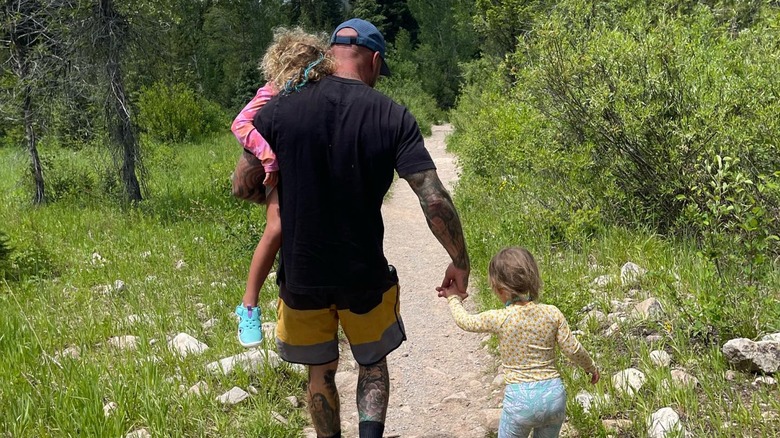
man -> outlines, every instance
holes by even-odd
[[[331,50],[337,64],[335,73],[292,94],[275,97],[258,114],[253,123],[275,152],[280,168],[279,190],[282,228],[282,254],[279,274],[280,298],[278,310],[277,343],[280,355],[287,361],[309,365],[308,406],[318,437],[340,437],[339,398],[334,379],[339,357],[337,331],[340,322],[359,367],[357,395],[361,438],[382,437],[389,395],[389,376],[385,357],[406,339],[400,315],[398,280],[394,269],[389,267],[383,253],[382,201],[392,182],[394,170],[407,181],[418,196],[430,228],[451,257],[442,285],[456,285],[461,292],[466,292],[470,267],[459,219],[451,199],[441,183],[413,116],[401,106],[372,88],[381,74],[390,74],[384,62],[385,44],[383,36],[371,23],[354,18],[338,26],[331,37]]]

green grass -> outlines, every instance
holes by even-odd
[[[30,207],[27,194],[25,154],[6,149],[0,150],[3,177],[0,181],[0,220],[13,248],[14,276],[0,284],[0,300],[5,314],[0,320],[0,435],[18,437],[96,436],[117,437],[144,426],[154,436],[244,436],[287,437],[296,435],[307,421],[302,411],[291,407],[284,397],[302,394],[305,377],[284,366],[253,373],[235,372],[228,376],[216,376],[204,370],[206,363],[246,351],[235,341],[236,326],[231,312],[240,300],[251,253],[264,227],[264,209],[230,198],[228,179],[239,153],[235,140],[226,135],[203,143],[173,146],[155,145],[147,156],[148,197],[139,207],[123,207],[120,202],[80,188],[89,185],[101,189],[103,169],[97,164],[101,151],[57,152],[46,177],[64,180],[65,168],[84,178],[68,180],[77,190],[61,190],[61,198],[43,207]],[[211,347],[203,355],[180,358],[167,349],[166,336],[187,332]],[[251,384],[260,392],[236,407],[223,407],[214,397],[236,385],[245,389]],[[105,345],[110,336],[136,335],[142,339],[136,352],[117,351]],[[278,294],[275,285],[267,283],[259,301],[266,319],[275,320],[274,309],[268,303]],[[202,380],[208,383],[211,392],[201,398],[180,391]],[[58,351],[74,346],[81,349],[80,359],[55,358]],[[104,295],[99,288],[124,280],[126,291]],[[112,400],[119,408],[106,419],[102,407]],[[282,425],[270,417],[273,410],[288,418],[290,425]],[[212,317],[217,323],[207,331],[201,324]],[[128,323],[128,315],[139,315],[140,322]],[[94,252],[105,261],[93,263]],[[187,265],[175,268],[180,259]]]

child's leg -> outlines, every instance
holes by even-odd
[[[250,266],[246,286],[245,293],[242,300],[243,306],[249,306],[256,307],[260,290],[269,273],[281,244],[281,222],[279,210],[278,190],[274,189],[269,194],[267,200],[267,216],[266,227],[253,255]]]
[[[262,344],[262,328],[260,318],[260,312],[257,306],[259,292],[269,273],[281,244],[281,221],[280,217],[277,190],[272,190],[267,197],[267,218],[266,227],[253,255],[251,262],[245,290],[241,305],[237,306],[235,312],[239,319],[238,330],[238,339],[240,344],[248,349]]]

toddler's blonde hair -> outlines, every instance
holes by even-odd
[[[502,289],[510,293],[513,301],[537,301],[541,287],[541,281],[537,265],[533,256],[527,249],[520,247],[507,247],[498,252],[490,261],[488,275],[491,287],[495,290]]]
[[[281,27],[275,29],[273,41],[267,50],[261,62],[260,69],[267,81],[272,83],[275,89],[281,93],[294,91],[309,82],[315,82],[332,73],[335,69],[335,61],[328,51],[329,47],[327,35],[308,33],[297,27],[289,29]]]

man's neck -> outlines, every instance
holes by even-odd
[[[356,80],[360,81],[365,83],[365,82],[362,78],[357,72],[346,70],[340,70],[335,72],[334,71],[333,75],[338,77]]]

